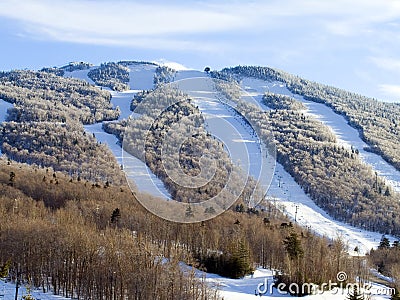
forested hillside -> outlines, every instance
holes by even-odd
[[[276,208],[272,207],[267,211],[247,210],[239,204],[218,217],[205,222],[189,224],[172,223],[161,219],[145,211],[132,194],[128,186],[98,185],[74,179],[60,173],[56,173],[1,159],[0,167],[0,266],[10,261],[10,279],[18,274],[23,282],[57,294],[82,298],[149,299],[216,299],[215,292],[209,289],[201,279],[195,279],[193,273],[179,267],[179,262],[184,262],[205,270],[218,272],[233,277],[243,276],[254,268],[253,262],[263,266],[281,270],[284,275],[279,277],[281,281],[302,283],[307,280],[317,283],[334,280],[338,271],[344,271],[352,277],[359,262],[348,258],[345,244],[339,240],[328,240],[289,222]],[[366,271],[360,266],[359,270]]]
[[[400,212],[399,195],[395,193],[366,165],[358,157],[357,149],[346,149],[338,145],[335,137],[329,129],[319,121],[309,116],[304,115],[302,103],[290,97],[268,93],[263,98],[264,104],[274,109],[268,111],[264,111],[240,99],[239,90],[233,82],[220,87],[221,91],[225,93],[229,98],[237,103],[237,109],[255,125],[263,138],[267,140],[272,132],[277,146],[277,159],[311,198],[334,218],[364,229],[397,235],[400,235]]]
[[[240,178],[222,145],[205,130],[203,118],[198,108],[193,105],[186,94],[165,85],[153,91],[138,94],[132,102],[132,107],[140,106],[135,112],[142,115],[137,118],[133,118],[128,121],[108,122],[103,124],[104,131],[116,135],[122,144],[123,139],[124,150],[145,161],[147,165],[164,183],[175,200],[182,202],[200,202],[210,199],[219,194],[226,184],[230,176],[236,177],[238,185],[237,191],[232,191],[232,197],[243,196],[246,192],[241,193],[239,182],[245,182],[246,178]],[[214,172],[209,181],[197,188],[190,188],[193,175],[197,176],[201,171]],[[182,137],[186,136],[188,128],[193,128],[194,130],[189,139],[178,149],[173,147]],[[181,167],[187,177],[186,181],[178,172]],[[200,158],[204,166],[209,170],[202,170],[200,166]],[[156,107],[150,106],[146,107],[147,103],[156,103]],[[247,189],[254,188],[249,181]],[[175,182],[174,178],[179,178],[179,185]],[[179,161],[179,168],[175,163]],[[207,152],[207,157],[202,155]],[[214,162],[218,163],[214,167]]]
[[[129,80],[129,68],[121,63],[110,62],[102,64],[98,67],[93,69],[88,72],[88,77],[92,79],[97,85],[107,87],[113,90],[118,91],[122,91],[130,89],[128,84]]]
[[[83,124],[91,124],[99,121],[116,119],[119,114],[119,110],[112,107],[110,94],[80,80],[65,78],[46,72],[20,71],[13,71],[0,74],[0,98],[14,104],[13,108],[9,109],[7,121],[0,125],[0,145],[2,152],[12,159],[21,162],[25,162],[66,172],[72,176],[93,180],[119,182],[122,178],[120,168],[106,145],[99,144],[94,137],[89,135],[84,131]]]
[[[66,297],[82,299],[218,299],[217,292],[188,266],[234,278],[239,278],[252,273],[257,265],[276,270],[276,283],[335,282],[338,271],[347,272],[349,283],[357,277],[365,279],[370,269],[362,256],[349,256],[348,252],[358,253],[358,249],[349,249],[341,236],[324,237],[288,218],[277,203],[266,198],[256,207],[245,206],[256,185],[251,177],[243,176],[231,161],[222,141],[214,138],[199,107],[187,94],[165,84],[175,80],[176,71],[168,67],[149,68],[147,82],[154,72],[155,91],[146,90],[134,94],[130,107],[136,113],[128,119],[119,120],[120,111],[112,105],[110,92],[80,80],[60,77],[67,72],[80,71],[79,77],[86,73],[99,85],[118,91],[126,91],[141,71],[135,64],[154,64],[124,61],[95,67],[87,63],[73,63],[61,68],[45,68],[40,71],[16,71],[0,73],[0,98],[14,104],[0,128],[0,148],[4,155],[0,160],[0,276],[7,275],[10,280],[20,279],[22,283]],[[277,70],[255,67],[238,67],[211,74],[216,77],[235,80],[217,83],[218,99],[234,105],[232,109],[248,123],[268,146],[272,136],[277,148],[277,160],[314,202],[335,219],[371,231],[400,236],[400,196],[369,167],[362,162],[357,149],[341,147],[327,126],[304,112],[306,106],[292,97],[267,92],[260,101],[270,109],[264,111],[246,101],[240,100],[241,90],[235,81],[247,76],[284,82],[292,92],[303,95],[307,99],[325,103],[346,117],[360,131],[373,150],[381,154],[399,168],[398,145],[399,106],[395,104],[382,104],[374,100],[304,80]],[[218,216],[207,221],[185,224],[166,221],[146,211],[137,199],[155,199],[149,195],[131,191],[115,158],[107,145],[99,143],[83,126],[104,121],[103,130],[116,136],[124,150],[140,158],[165,185],[174,200],[185,203],[201,203],[221,193],[229,177],[235,186],[222,196],[222,209]],[[398,281],[398,240],[392,245],[385,245],[370,253],[370,262]],[[209,178],[203,185],[192,187],[194,178],[203,172]],[[203,213],[207,215],[213,207],[208,207]],[[116,99],[122,93],[112,92]]]
[[[243,66],[238,66],[233,68],[226,68],[221,72],[232,74],[238,76],[247,76],[272,81],[279,81],[285,83],[287,87],[291,92],[304,96],[305,99],[323,103],[329,106],[336,112],[345,116],[351,126],[358,129],[365,142],[370,145],[369,150],[377,153],[383,156],[387,161],[400,170],[400,151],[398,151],[400,142],[400,103],[386,103],[334,87],[310,81],[290,74],[283,71],[265,67]]]

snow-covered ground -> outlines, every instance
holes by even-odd
[[[286,292],[277,290],[274,286],[273,270],[257,268],[253,274],[240,279],[233,279],[222,277],[218,275],[209,273],[204,273],[198,270],[195,270],[196,277],[205,278],[205,281],[212,287],[218,290],[220,297],[226,300],[249,300],[261,297],[261,299],[271,298],[290,299],[295,299]],[[314,294],[303,297],[300,299],[319,300],[341,300],[348,299],[348,290],[346,289],[346,285],[340,285],[340,281],[336,282],[332,282],[332,290],[328,291],[322,291],[315,289]],[[361,291],[365,290],[365,295],[370,295],[372,300],[377,300],[390,299],[390,293],[393,292],[384,285],[373,283],[368,283],[368,285],[360,285]],[[181,268],[191,270],[191,268],[182,263]],[[297,288],[294,284],[291,289],[295,290]],[[302,290],[302,286],[298,286],[299,290]],[[337,283],[337,287],[333,285]]]
[[[0,280],[0,300],[14,300],[15,298],[15,284],[10,282],[5,282],[2,280]],[[36,300],[66,300],[71,298],[65,298],[60,296],[54,295],[50,292],[48,293],[44,293],[39,289],[32,289],[31,288],[30,293],[34,298]],[[21,285],[18,291],[18,300],[22,299],[22,296],[27,295],[27,290],[25,285]]]
[[[350,254],[358,254],[353,251],[357,245],[360,254],[364,254],[372,248],[376,248],[381,240],[382,234],[359,229],[344,223],[335,220],[313,202],[299,185],[295,182],[293,177],[285,171],[281,164],[277,164],[275,170],[275,175],[268,191],[267,198],[271,203],[277,205],[287,215],[293,220],[296,220],[300,225],[326,237],[333,238],[342,237],[348,244]],[[393,242],[395,239],[394,237],[386,236]]]
[[[129,85],[131,90],[149,90],[153,89],[154,77],[155,71],[157,67],[157,66],[153,65],[143,64],[133,64],[128,66],[130,70],[129,74],[130,76],[130,80]]]
[[[312,201],[295,182],[293,178],[285,171],[281,165],[277,164],[271,186],[268,192],[269,199],[282,207],[287,214],[304,226],[308,226],[317,233],[330,237],[334,237],[340,235],[349,240],[349,248],[354,249],[355,245],[364,252],[378,245],[381,235],[376,233],[364,231],[333,220]],[[260,153],[260,148],[251,131],[243,127],[243,123],[227,107],[210,96],[210,90],[195,90],[199,97],[196,103],[205,116],[209,131],[216,136],[223,136],[222,140],[235,141],[245,141],[245,145],[250,147],[250,156],[256,158]],[[237,280],[224,278],[213,274],[205,274],[210,285],[218,286],[221,295],[225,300],[232,299],[254,299],[254,292],[260,284],[267,282],[272,283],[272,271],[258,269],[253,276]],[[363,147],[358,136],[342,117],[335,114],[323,105],[319,107],[296,96],[296,98],[303,101],[309,108],[308,113],[313,114],[330,127],[338,136],[341,142],[351,145],[360,150],[360,156],[368,162],[361,151]],[[112,103],[121,108],[121,118],[125,118],[130,115],[129,104],[134,94],[139,90],[153,88],[154,65],[141,68],[139,64],[131,67],[130,81],[130,91],[120,93],[112,92]],[[244,79],[243,86],[258,102],[266,90],[277,93],[292,95],[282,84],[252,79]],[[134,170],[131,175],[138,175],[134,179],[141,190],[150,187],[150,192],[155,192],[153,184],[146,184],[145,181],[149,179],[153,182],[159,182],[160,191],[166,191],[162,183],[157,179],[141,161],[137,160],[130,167]],[[95,134],[99,142],[107,143],[120,163],[126,154],[122,152],[115,137],[104,132],[99,124],[85,126],[87,131]],[[15,286],[9,283],[0,282],[0,300],[3,293],[7,295],[2,299],[13,300]],[[175,80],[196,77],[204,77],[205,73],[192,70],[182,70],[177,73]],[[223,119],[226,124],[232,125],[231,137],[227,139],[225,131],[221,133],[218,121],[214,126],[212,119]],[[345,295],[328,293],[321,295],[309,296],[305,299],[345,299]],[[383,167],[379,172],[390,180],[392,171],[382,164],[378,155],[372,160],[377,164],[376,168]],[[67,77],[76,77],[91,82],[87,77],[87,70],[68,73]],[[36,299],[64,299],[60,297],[34,291],[33,294]],[[4,120],[6,110],[12,105],[0,100],[0,121]],[[282,295],[275,290],[272,295],[266,295],[262,297],[269,297],[292,298],[286,295]],[[257,174],[257,166],[249,162],[248,168]],[[388,296],[375,296],[371,299],[389,299]],[[239,152],[233,156],[238,157],[242,156]],[[398,177],[393,177],[395,181],[399,183]],[[20,295],[24,293],[21,288]],[[374,284],[374,288],[380,287]]]
[[[0,123],[5,121],[7,113],[7,110],[12,107],[13,107],[13,104],[10,103],[5,101],[2,99],[0,99]]]
[[[73,78],[79,79],[87,82],[91,84],[95,84],[93,80],[88,77],[88,72],[97,67],[91,67],[91,68],[83,70],[77,70],[70,72],[64,72],[64,77]]]
[[[333,220],[312,201],[295,182],[293,178],[277,163],[274,177],[268,193],[269,199],[282,205],[287,213],[292,219],[296,219],[301,225],[309,227],[316,232],[326,236],[333,237],[340,235],[349,240],[349,248],[354,249],[356,245],[362,251],[366,251],[378,245],[381,235],[376,233],[364,231]],[[346,123],[343,117],[334,113],[324,105],[305,101],[302,97],[294,96],[309,106],[309,113],[315,115],[323,122],[331,127],[341,141],[359,149],[361,158],[364,159],[363,144],[356,131]],[[131,65],[131,79],[130,86],[131,90],[122,93],[112,92],[112,103],[121,108],[121,118],[125,118],[130,115],[129,104],[134,94],[139,90],[152,88],[155,66],[149,65]],[[211,119],[225,118],[227,124],[235,123],[232,128],[242,128],[240,121],[234,118],[231,111],[227,111],[221,103],[210,100],[209,91],[199,91],[198,96],[203,96],[202,101],[198,101],[199,108],[207,115],[208,131],[217,136],[223,136],[224,132],[220,132],[218,122],[213,127]],[[293,95],[284,85],[278,82],[268,82],[255,79],[245,78],[242,83],[243,88],[256,100],[260,101],[265,91],[289,95]],[[156,182],[162,193],[166,192],[161,181],[154,176],[142,162],[138,161],[128,168],[135,170],[130,174],[139,176],[135,180],[139,188],[151,192],[152,182]],[[94,133],[100,142],[107,143],[119,162],[122,163],[122,151],[115,137],[102,131],[101,124],[84,126],[89,132]],[[366,152],[367,157],[373,157],[374,165],[380,174],[384,174],[398,185],[400,181],[400,175],[392,170],[390,166],[377,155]],[[232,138],[232,140],[246,140],[246,146],[254,146],[254,150],[248,151],[256,157],[259,149],[255,140],[250,136],[242,136],[247,133],[251,136],[251,132],[245,130],[240,138]],[[204,72],[192,70],[182,70],[177,73],[175,81],[188,78],[206,76]],[[87,74],[88,70],[67,72],[67,77],[74,77],[88,81]],[[0,99],[0,121],[4,120],[7,108],[13,106]],[[257,168],[253,164],[253,172],[257,174]],[[159,191],[155,191],[156,195],[160,196]],[[248,156],[242,161],[248,161]]]
[[[169,61],[164,59],[160,59],[152,62],[155,63],[161,66],[165,66],[175,70],[177,71],[188,70],[189,68],[177,62]]]
[[[233,279],[225,278],[215,274],[205,273],[195,269],[195,273],[198,278],[204,278],[210,287],[216,288],[220,297],[225,300],[251,300],[261,296],[254,294],[256,293],[263,292],[262,299],[268,298],[295,299],[284,292],[280,292],[276,288],[272,286],[274,282],[273,277],[273,271],[266,269],[258,268],[252,276],[247,276],[240,279]],[[322,291],[315,291],[315,294],[304,297],[301,299],[318,300],[342,300],[347,299],[347,290],[335,288],[330,291],[320,292]],[[374,283],[371,283],[371,288],[369,292],[371,296],[371,300],[379,300],[390,299],[389,293],[391,292],[386,286]],[[0,279],[0,300],[14,300],[15,292],[15,284],[9,282],[6,283]],[[30,294],[37,300],[65,300],[70,299],[48,293],[44,293],[39,289],[31,289]],[[18,299],[27,294],[26,287],[22,284],[18,293]],[[191,271],[191,268],[181,262],[181,269]]]

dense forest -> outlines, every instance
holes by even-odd
[[[160,85],[161,84],[169,83],[173,81],[175,77],[176,73],[177,72],[173,69],[166,66],[158,66],[156,69],[154,77],[154,86],[156,87]]]
[[[129,68],[123,64],[119,63],[110,62],[99,65],[101,66],[96,68],[91,69],[88,73],[88,77],[94,81],[97,85],[107,87],[113,90],[118,91],[123,91],[129,89]]]
[[[181,224],[165,221],[145,211],[126,185],[116,186],[110,184],[98,185],[82,180],[77,180],[64,174],[0,159],[0,267],[9,264],[9,279],[19,279],[22,283],[61,295],[84,299],[217,299],[217,294],[191,271],[182,266],[182,261],[203,270],[212,271],[236,278],[250,272],[258,265],[278,270],[280,274],[277,279],[287,282],[313,282],[317,284],[335,279],[338,271],[345,271],[352,279],[357,269],[366,274],[360,262],[348,257],[346,245],[339,239],[334,240],[320,237],[289,222],[273,205],[267,211],[248,209],[239,203],[217,218],[199,223]]]
[[[0,74],[0,98],[15,104],[8,112],[7,120],[0,125],[0,143],[1,151],[13,160],[30,163],[45,167],[51,167],[58,171],[63,171],[73,176],[93,180],[119,182],[123,177],[120,169],[114,157],[106,145],[99,144],[94,137],[85,132],[83,125],[106,120],[113,120],[119,117],[119,109],[114,109],[110,101],[111,97],[109,93],[80,80],[65,78],[46,72],[20,71],[13,71]]]

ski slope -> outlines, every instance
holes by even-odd
[[[10,103],[5,101],[2,99],[0,99],[0,123],[4,122],[6,120],[7,112],[8,109],[13,107],[13,104]]]
[[[88,76],[88,72],[91,70],[97,68],[95,67],[90,67],[89,69],[81,70],[76,70],[71,72],[65,71],[63,77],[70,78],[74,78],[82,80],[94,85],[95,85],[94,81],[90,78]]]
[[[336,221],[331,218],[311,200],[289,174],[285,171],[281,165],[277,164],[268,194],[268,200],[279,206],[290,217],[303,226],[307,227],[320,234],[332,238],[340,236],[348,240],[350,251],[357,246],[362,254],[378,245],[382,235],[377,233],[364,231]],[[261,103],[262,95],[267,91],[293,96],[304,103],[307,107],[307,113],[317,118],[332,129],[338,138],[338,142],[347,147],[351,145],[360,150],[360,156],[367,164],[371,159],[371,166],[398,189],[400,180],[397,176],[378,155],[362,152],[364,145],[357,132],[349,126],[342,116],[337,115],[324,105],[307,101],[297,95],[293,95],[280,83],[245,78],[242,83],[245,90],[249,93],[246,97],[252,97]],[[235,149],[235,145],[244,144],[248,147],[250,156],[258,160],[262,150],[251,130],[246,129],[241,119],[215,98],[212,89],[190,89],[198,98],[195,102],[205,116],[208,130],[214,135],[228,141],[230,149]],[[243,300],[255,298],[254,292],[259,284],[267,281],[272,282],[272,271],[268,270],[258,269],[252,277],[248,276],[242,279],[229,279],[213,274],[205,274],[207,283],[218,288],[222,297],[226,300]],[[131,113],[129,108],[131,99],[138,91],[153,88],[153,78],[155,66],[147,65],[135,65],[130,67],[130,91],[118,92],[111,91],[112,97],[112,105],[120,107],[121,111],[120,119],[128,117]],[[170,197],[162,182],[143,163],[131,155],[132,163],[124,167],[132,170],[131,174],[140,191],[147,192],[156,196]],[[98,141],[107,144],[119,163],[129,155],[123,152],[115,136],[105,133],[101,123],[84,126],[87,131],[95,134]],[[250,174],[258,174],[259,166],[249,161],[249,156],[244,157],[242,151],[230,154],[240,161]],[[0,282],[0,299],[9,300],[14,299],[15,284]],[[176,74],[175,81],[195,77],[206,77],[203,72],[192,70],[181,70]],[[66,300],[64,298],[35,290],[31,293],[37,300],[44,299],[52,300],[57,299]],[[306,299],[346,299],[345,295],[335,295],[331,293],[320,295],[303,297]],[[80,71],[68,72],[65,76],[78,78],[93,83],[87,76],[88,69]],[[13,105],[0,100],[0,121],[4,121],[6,114],[6,110]],[[264,295],[264,297],[288,299],[293,297],[279,294],[276,290],[270,295]],[[221,129],[221,124],[219,120],[223,120],[223,124],[232,125],[232,129],[228,133]],[[373,296],[373,299],[390,299],[390,296]],[[24,288],[20,288],[20,296],[25,293]],[[269,108],[260,104],[264,110]],[[153,189],[156,182],[157,190]],[[379,288],[378,284],[373,287]]]
[[[153,65],[143,64],[132,64],[128,66],[128,67],[130,71],[129,72],[130,81],[129,82],[129,86],[131,90],[149,90],[153,89],[154,76],[157,66]]]
[[[275,158],[271,155],[267,155],[267,151],[265,146],[258,137],[255,131],[246,121],[243,117],[238,115],[234,108],[234,104],[222,99],[220,93],[215,90],[214,85],[214,81],[203,72],[191,70],[183,70],[178,73],[172,86],[179,88],[191,97],[193,104],[199,108],[205,121],[205,128],[214,137],[224,144],[224,148],[228,153],[232,162],[240,167],[246,177],[251,176],[259,181],[261,189],[265,193],[272,179],[273,171],[275,164]],[[251,207],[258,203],[262,198],[261,194],[259,199],[249,199],[256,202],[249,203]]]
[[[260,102],[262,99],[262,94],[268,91],[274,93],[290,96],[301,102],[307,107],[306,114],[315,118],[320,121],[329,128],[336,135],[338,144],[348,148],[352,147],[359,150],[359,156],[362,161],[368,165],[382,177],[390,185],[398,192],[400,192],[400,171],[398,171],[381,157],[377,154],[363,150],[369,146],[361,139],[358,131],[349,125],[343,116],[335,113],[332,109],[323,104],[305,100],[302,96],[291,93],[283,83],[275,81],[272,82],[245,77],[242,82],[242,87]]]
[[[277,205],[287,216],[296,221],[305,228],[309,228],[319,234],[331,238],[341,237],[348,245],[350,254],[363,254],[378,246],[382,236],[380,233],[365,231],[335,220],[319,207],[304,192],[291,175],[285,171],[281,164],[277,163],[272,181],[267,194],[267,199]],[[203,113],[207,126],[207,130],[217,137],[223,137],[223,141],[229,143],[226,145],[236,148],[228,142],[235,140],[234,134],[225,126],[215,120],[222,119],[230,124],[235,128],[240,130],[244,125],[240,120],[232,123],[235,114],[231,112],[228,108],[217,101],[213,100],[213,91],[206,86],[190,83],[194,86],[186,86],[178,81],[192,77],[199,78],[206,76],[203,72],[190,70],[178,72],[174,82],[184,91],[195,97],[193,101]],[[281,83],[273,82],[267,82],[260,80],[245,78],[241,84],[247,92],[242,99],[261,101],[263,94],[267,91],[288,95],[292,95]],[[241,167],[251,175],[258,174],[257,165],[252,165],[245,153],[230,153],[231,157],[237,158],[242,162]],[[244,140],[251,142],[247,152],[259,162],[259,148],[250,131]],[[345,121],[340,138],[344,140],[349,138],[346,133]],[[327,112],[324,116],[327,124],[330,116]],[[352,252],[358,246],[359,253]],[[392,242],[396,238],[388,236]]]
[[[6,119],[7,114],[7,110],[12,107],[13,107],[13,104],[10,103],[5,101],[2,99],[0,99],[0,123],[4,122]],[[1,154],[1,148],[0,150],[0,156]]]
[[[102,123],[83,126],[87,132],[94,134],[97,140],[102,143],[107,145],[116,158],[118,163],[123,166],[128,179],[134,182],[138,191],[149,194],[156,197],[171,199],[171,196],[165,187],[162,181],[156,177],[146,165],[145,163],[126,152],[122,150],[117,138],[113,135],[105,132],[102,127]],[[121,92],[112,91],[108,88],[103,87],[101,88],[109,90],[112,96],[111,101],[114,107],[119,107],[121,112],[120,116],[118,120],[126,119],[131,115],[130,106],[131,101],[136,93],[142,90],[151,90],[153,87],[153,81],[155,70],[157,66],[153,65],[135,63],[128,66],[130,70],[129,75],[130,80],[129,84],[130,90]],[[79,71],[67,72],[63,76],[75,78],[86,81],[93,84],[93,81],[87,76],[88,70],[77,70]]]
[[[297,221],[302,226],[308,228],[321,235],[332,238],[341,237],[348,243],[351,254],[355,254],[352,250],[357,246],[361,253],[365,253],[372,248],[376,248],[379,244],[382,235],[375,232],[371,232],[359,229],[333,219],[313,202],[304,192],[291,175],[285,171],[281,164],[277,163],[273,180],[267,194],[268,200],[280,206],[283,211],[292,219]],[[352,129],[342,117],[328,111],[331,110],[321,103],[321,107],[314,107],[314,110],[309,112],[317,117],[325,124],[330,127],[333,132],[338,135],[338,139],[351,145],[353,141],[359,142],[360,138],[352,133]],[[282,83],[276,82],[269,82],[257,79],[249,78],[244,78],[242,82],[242,86],[252,97],[258,101],[262,101],[262,95],[267,91],[291,96],[309,105],[301,96],[293,95]],[[396,178],[396,173],[391,173],[391,166],[386,163],[386,171]],[[383,161],[379,156],[375,155],[375,160],[381,162],[380,166],[384,166]],[[387,236],[392,242],[396,238]],[[350,133],[346,133],[348,129]]]

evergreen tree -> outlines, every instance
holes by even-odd
[[[14,172],[10,172],[9,185],[10,186],[14,186],[15,177],[15,173]]]
[[[232,251],[231,255],[228,261],[228,265],[229,269],[230,277],[235,278],[240,278],[251,273],[253,271],[250,254],[250,250],[248,244],[243,241],[239,241]]]
[[[118,224],[121,217],[120,209],[118,208],[117,208],[112,212],[111,219],[112,220],[110,220],[112,224]]]
[[[302,248],[301,243],[296,232],[292,232],[289,236],[285,238],[284,243],[285,249],[288,253],[291,260],[295,259],[303,255],[304,252]]]
[[[390,248],[390,242],[388,238],[384,236],[382,236],[380,243],[378,247],[380,249],[386,249]]]
[[[357,285],[356,284],[351,288],[349,288],[349,292],[347,299],[350,300],[363,300],[365,299],[364,295],[360,292]]]

